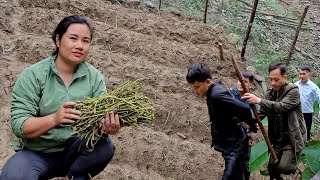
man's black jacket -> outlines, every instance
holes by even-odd
[[[216,150],[220,151],[223,149],[229,149],[239,145],[239,143],[243,142],[248,141],[247,134],[241,122],[245,122],[250,125],[253,125],[254,123],[252,118],[250,109],[240,101],[235,99],[232,95],[222,84],[215,83],[210,86],[206,95],[208,108],[211,123],[212,146],[214,146]]]

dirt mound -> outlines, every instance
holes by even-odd
[[[223,43],[227,54],[236,52],[233,46],[227,43],[221,31],[195,20],[164,13],[151,13],[141,10],[124,8],[118,5],[114,5],[104,0],[85,0],[81,1],[71,0],[64,1],[26,0],[22,1],[15,0],[11,1],[0,1],[0,37],[1,41],[0,48],[0,123],[0,158],[4,161],[0,161],[0,169],[13,152],[7,142],[13,138],[10,127],[10,111],[11,91],[17,75],[26,67],[46,57],[54,50],[54,46],[50,38],[52,30],[63,17],[73,14],[79,14],[88,17],[94,24],[96,31],[88,61],[100,70],[107,78],[107,89],[112,90],[124,81],[142,78],[146,86],[145,93],[153,100],[156,111],[156,122],[140,129],[124,128],[112,137],[116,147],[116,154],[109,166],[95,179],[219,179],[222,174],[224,163],[220,155],[210,148],[210,133],[208,129],[208,117],[205,102],[191,95],[191,90],[185,80],[186,71],[189,65],[194,62],[202,62],[206,64],[212,69],[215,79],[222,79],[225,84],[230,85],[236,82],[230,61],[226,62],[220,61],[217,47],[218,43]],[[186,139],[181,138],[178,133],[185,135]]]

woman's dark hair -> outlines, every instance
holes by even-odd
[[[270,63],[269,69],[269,73],[273,70],[277,69],[278,68],[279,68],[282,76],[285,75],[287,70],[286,69],[286,65],[281,62],[277,61],[279,62],[275,62],[271,64]]]
[[[252,72],[248,70],[246,70],[242,72],[242,76],[245,78],[248,78],[251,84],[253,81],[254,77]]]
[[[310,69],[308,65],[306,64],[302,64],[304,65],[301,65],[299,69],[303,71],[307,71],[310,72]]]
[[[208,79],[212,79],[212,77],[210,69],[203,64],[198,63],[194,63],[196,64],[193,64],[189,67],[188,72],[186,78],[188,82],[189,83],[193,83],[197,81],[199,82],[203,82],[207,80]]]
[[[56,48],[55,52],[56,54],[59,50],[56,44],[56,38],[58,34],[59,39],[61,39],[63,35],[67,30],[70,25],[73,24],[83,24],[87,25],[89,29],[91,34],[90,36],[90,40],[92,40],[93,36],[94,27],[93,29],[93,27],[85,17],[77,15],[73,15],[71,16],[65,17],[57,26],[55,30],[53,31],[52,35],[52,39],[54,42],[56,46]]]

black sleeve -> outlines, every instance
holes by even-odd
[[[240,101],[236,99],[227,91],[222,91],[224,92],[220,92],[219,95],[213,97],[212,100],[214,102],[211,102],[217,105],[215,106],[220,106],[225,113],[226,116],[230,116],[237,117],[240,121],[245,122],[249,125],[250,125],[250,127],[255,124],[255,122],[252,118],[251,112],[249,107]]]

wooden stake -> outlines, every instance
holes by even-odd
[[[160,9],[158,9],[160,12],[162,0],[159,0],[159,7],[158,8]]]
[[[259,0],[255,0],[254,3],[253,7],[249,21],[249,22],[246,33],[243,43],[241,54],[241,60],[244,61],[245,61],[244,55],[245,55],[246,48],[247,42],[249,38],[252,26],[256,12],[257,7],[258,3]]]
[[[301,18],[295,33],[295,36],[292,44],[289,50],[289,52],[288,57],[286,61],[286,65],[288,66],[289,62],[290,62],[293,51],[295,47],[296,42],[298,38],[300,31],[306,15],[310,5],[307,5],[304,10],[303,14]]]
[[[205,25],[206,23],[207,16],[208,2],[210,0],[205,0],[205,7],[204,20]]]
[[[250,104],[250,106],[253,111],[255,117],[262,133],[264,137],[268,147],[269,151],[274,162],[277,163],[278,161],[278,159],[273,148],[268,136],[263,125],[261,121],[261,119],[259,115],[255,106],[256,105]],[[234,56],[233,54],[232,57],[232,62],[236,72],[236,74],[239,80],[240,81],[245,93],[249,92],[249,88],[248,90],[245,84],[245,82],[240,71],[238,64]]]
[[[219,43],[219,48],[220,56],[220,60],[225,61],[226,61],[224,54],[224,52],[223,47],[221,43]]]

